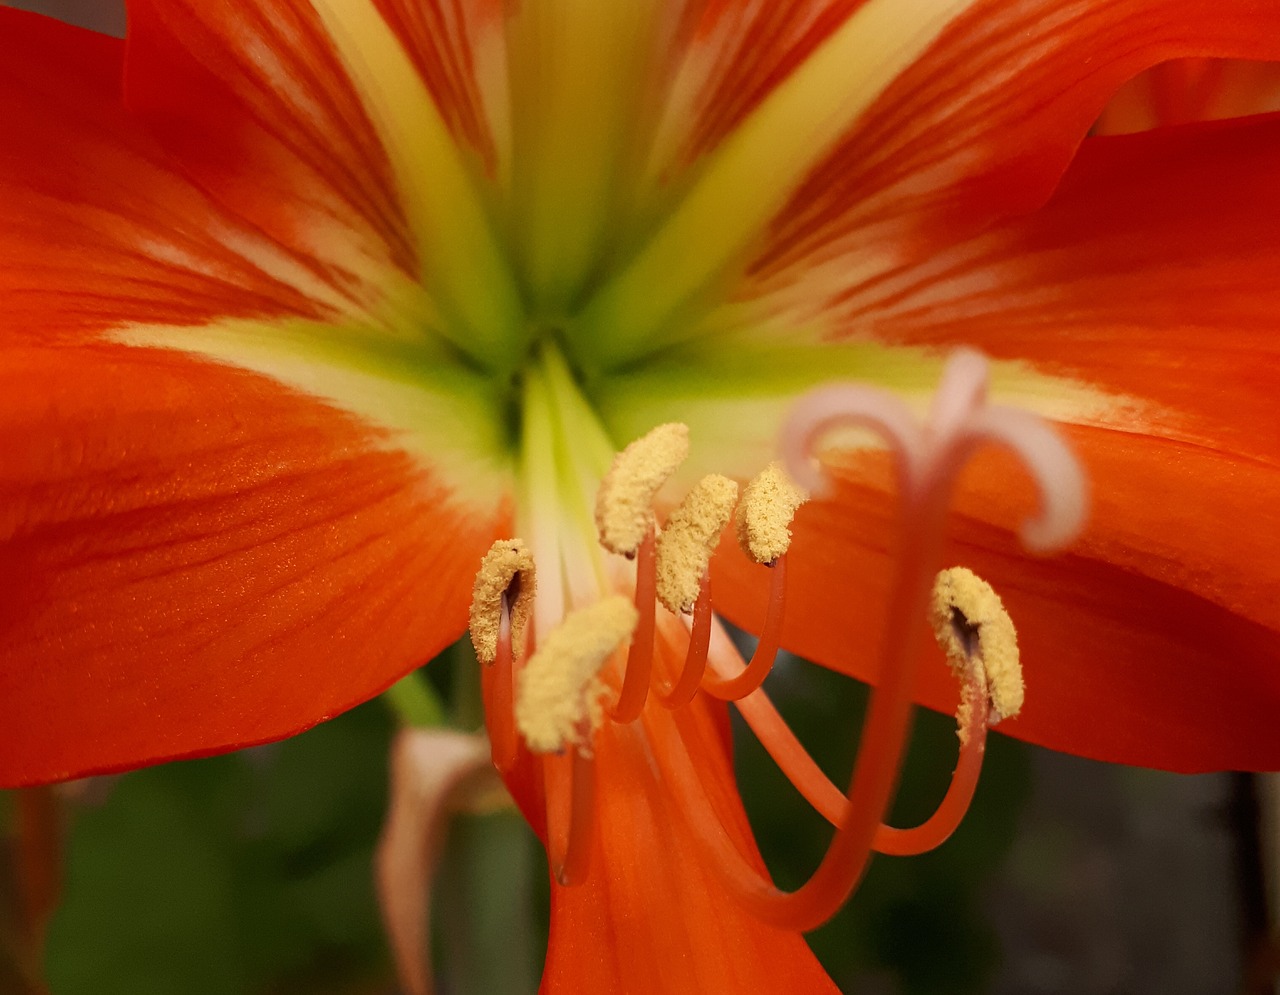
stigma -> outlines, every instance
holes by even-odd
[[[897,397],[856,384],[823,387],[795,403],[780,435],[778,458],[744,486],[720,474],[705,475],[677,502],[663,495],[689,454],[689,428],[677,422],[660,425],[618,452],[593,497],[598,544],[594,568],[564,571],[564,562],[552,564],[558,583],[535,613],[534,559],[520,540],[499,540],[487,554],[475,581],[471,632],[484,673],[487,719],[496,767],[506,772],[525,754],[544,776],[549,860],[558,883],[568,887],[585,879],[594,817],[594,740],[606,724],[649,728],[655,709],[678,713],[701,698],[731,702],[801,795],[836,828],[826,857],[811,879],[793,892],[777,888],[700,781],[698,758],[678,742],[653,751],[661,774],[711,868],[743,905],[762,920],[787,929],[809,930],[828,920],[849,897],[874,853],[916,854],[944,843],[962,820],[979,778],[988,727],[1017,716],[1026,695],[1014,623],[992,587],[967,568],[938,569],[952,488],[967,460],[983,444],[1001,445],[1019,458],[1039,488],[1040,508],[1021,528],[1025,545],[1040,552],[1062,546],[1079,530],[1086,509],[1084,479],[1071,453],[1048,426],[1023,411],[990,406],[986,400],[986,363],[979,355],[963,351],[950,361],[928,416],[920,423]],[[805,507],[811,493],[831,496],[838,484],[818,458],[828,432],[852,425],[877,431],[895,457],[901,523],[875,686],[848,788],[834,786],[780,717],[763,689],[786,632],[788,563],[794,534],[805,534]],[[907,830],[885,824],[908,739],[917,682],[919,638],[931,625],[941,654],[957,679],[959,755],[949,789],[931,818]],[[752,658],[744,662],[713,611],[710,580],[717,557],[741,555],[766,572],[768,596]],[[656,652],[659,626],[666,646],[682,645],[682,659]],[[664,736],[682,738],[680,721],[661,724]],[[526,632],[531,614],[537,615],[539,632]],[[736,536],[739,553],[723,537]]]

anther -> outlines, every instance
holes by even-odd
[[[478,659],[487,664],[493,663],[497,654],[504,605],[509,614],[510,640],[517,647],[522,645],[523,631],[531,612],[536,586],[534,562],[531,554],[521,539],[497,540],[485,555],[475,578],[470,613],[470,634]]]
[[[771,568],[771,589],[766,615],[752,659],[746,669],[730,678],[711,673],[703,682],[702,689],[721,700],[739,700],[760,688],[772,668],[780,645],[786,593],[786,556],[791,540],[791,525],[795,512],[808,498],[806,492],[792,481],[780,464],[772,463],[745,487],[735,515],[736,530],[740,546],[748,558]]]
[[[739,543],[745,554],[756,563],[770,565],[787,552],[791,539],[791,522],[797,510],[809,497],[804,490],[794,483],[780,464],[774,462],[749,482],[744,490],[735,515],[735,525]]]
[[[991,724],[1016,716],[1023,704],[1024,688],[1015,628],[998,595],[985,581],[966,568],[956,567],[940,572],[935,581],[930,606],[930,620],[937,638],[958,678],[968,687],[968,674],[976,668],[979,674],[978,683],[985,686],[990,708],[986,721]],[[974,707],[986,703],[973,702]]]
[[[663,531],[657,538],[657,575],[656,592],[659,601],[672,612],[678,614],[691,612],[698,597],[702,580],[724,529],[732,516],[738,493],[738,485],[729,478],[712,473],[699,481],[669,517]]]
[[[667,423],[656,427],[616,455],[597,492],[595,516],[601,544],[612,552],[632,557],[654,524],[653,501],[656,493],[689,455],[689,429],[682,423]]]
[[[998,596],[987,583],[965,568],[951,568],[936,575],[929,612],[936,640],[947,656],[961,687],[957,716],[960,756],[943,800],[927,821],[909,830],[880,825],[873,845],[878,852],[896,855],[915,855],[938,847],[955,832],[970,806],[980,776],[988,727],[1004,717],[1013,717],[1022,706],[1024,692],[1015,629]]]
[[[629,639],[636,626],[638,614],[630,600],[622,596],[613,596],[570,614],[546,636],[519,674],[515,708],[516,725],[532,752],[555,753],[575,745],[583,754],[589,753],[591,732],[598,727],[604,715],[602,701],[607,691],[598,673],[621,643]]]

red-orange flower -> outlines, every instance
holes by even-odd
[[[1280,766],[1280,545],[1276,349],[1280,120],[1269,117],[1098,140],[1083,137],[1122,80],[1173,57],[1280,58],[1280,15],[1250,0],[663,0],[613,5],[544,0],[258,0],[241,4],[134,0],[126,43],[0,10],[0,379],[0,780],[21,785],[220,750],[291,734],[378,692],[462,633],[473,574],[491,540],[517,532],[555,553],[595,546],[580,506],[620,446],[664,421],[692,427],[689,479],[713,469],[744,479],[770,459],[782,411],[810,386],[839,377],[923,399],[952,346],[974,344],[991,357],[993,395],[1059,421],[1093,480],[1094,516],[1067,558],[1027,559],[1009,531],[1031,498],[1000,456],[983,457],[962,482],[950,556],[992,580],[1018,622],[1032,690],[1011,734],[1085,755],[1179,769]],[[548,987],[652,982],[649,990],[714,990],[733,969],[765,987],[823,985],[798,936],[749,916],[712,877],[659,772],[691,755],[731,828],[737,816],[719,710],[700,696],[687,710],[606,727],[597,746],[599,848],[608,870],[557,893]],[[838,490],[798,515],[782,644],[861,678],[873,676],[892,571],[890,463],[878,449],[830,453]],[[711,566],[715,610],[758,631],[769,585],[763,571],[727,550]],[[950,710],[956,695],[941,667],[923,670],[919,699]],[[582,592],[562,573],[566,611]]]

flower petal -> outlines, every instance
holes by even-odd
[[[6,130],[6,154],[0,158],[0,197],[6,206],[0,220],[0,335],[49,343],[130,322],[199,323],[215,315],[294,314],[308,316],[349,305],[341,287],[321,276],[313,262],[216,203],[176,172],[167,154],[121,107],[120,82],[124,45],[119,41],[12,9],[0,9],[0,119]]]
[[[767,927],[743,910],[704,861],[662,770],[663,764],[695,762],[722,813],[731,814],[729,831],[741,840],[746,826],[729,759],[723,707],[700,701],[685,709],[679,729],[673,715],[652,702],[638,724],[605,727],[596,735],[597,834],[587,881],[570,889],[552,885],[551,933],[541,991],[547,995],[575,992],[621,995],[638,992],[704,992],[719,995],[790,990],[818,993],[837,992],[799,934]]]
[[[1266,528],[1280,460],[1280,423],[1275,416],[1275,399],[1280,390],[1280,342],[1273,320],[1280,307],[1280,246],[1271,235],[1280,225],[1280,193],[1273,180],[1280,167],[1280,116],[1090,141],[1050,205],[1032,217],[1012,223],[900,277],[862,315],[862,326],[882,338],[915,346],[974,345],[997,359],[1021,359],[1034,369],[1086,384],[1117,399],[1110,426],[1150,438],[1152,472],[1196,490],[1204,510],[1172,537],[1137,524],[1159,510],[1145,507],[1121,544],[1135,555],[1143,546],[1162,563],[1177,549],[1189,567],[1182,583],[1195,592],[1271,627],[1280,628],[1279,602],[1257,583],[1274,575],[1276,558],[1266,556],[1280,530]],[[1108,486],[1137,487],[1144,483],[1086,465],[1097,480],[1096,528],[1108,528]],[[1247,549],[1237,542],[1239,522],[1256,521],[1259,533]],[[1122,562],[1150,576],[1160,568],[1125,557]]]
[[[1069,557],[1045,562],[1018,556],[1010,533],[1032,500],[1013,464],[986,460],[967,477],[959,499],[958,555],[1000,589],[1023,636],[1029,689],[1028,707],[1009,732],[1056,748],[1118,761],[1187,770],[1226,767],[1265,769],[1280,765],[1280,736],[1274,720],[1280,697],[1280,427],[1274,414],[1280,371],[1273,317],[1280,308],[1280,251],[1271,235],[1280,225],[1280,198],[1273,181],[1280,164],[1280,119],[1272,118],[1089,141],[1048,206],[885,281],[850,306],[862,330],[904,345],[943,348],[966,344],[1113,398],[1112,409],[1069,430],[1093,484],[1093,520]],[[798,608],[789,646],[867,677],[873,662],[855,649],[879,616],[893,535],[887,470],[850,457],[842,506],[816,506],[794,559]],[[717,594],[738,618],[748,606],[737,589],[743,570]],[[923,692],[924,701],[948,708],[942,683]],[[850,605],[859,629],[856,640],[848,633]]]
[[[1110,441],[1115,475],[1095,485],[1100,492],[1116,479],[1129,479],[1129,489],[1111,489],[1110,505],[1098,510],[1082,553],[1034,560],[1019,549],[1012,532],[970,515],[956,518],[945,564],[969,566],[996,587],[1017,627],[1027,683],[1027,703],[1019,717],[998,727],[1003,732],[1063,751],[1110,761],[1185,771],[1220,769],[1272,769],[1280,763],[1280,737],[1273,719],[1280,704],[1280,633],[1185,590],[1178,577],[1198,569],[1182,550],[1173,547],[1165,576],[1145,576],[1130,568],[1122,555],[1107,558],[1090,548],[1109,538],[1118,547],[1130,527],[1157,533],[1166,523],[1142,515],[1167,498],[1173,481],[1151,473],[1168,454],[1141,440],[1103,432],[1082,448],[1092,463]],[[881,631],[893,569],[897,525],[887,460],[867,455],[843,465],[835,500],[809,504],[797,515],[790,567],[785,644],[805,656],[874,683],[879,649],[887,635]],[[726,550],[714,580],[717,609],[742,622],[762,616],[768,579]],[[923,666],[918,700],[943,712],[955,710],[956,691],[942,660]],[[1168,515],[1181,527],[1180,511],[1191,509],[1193,527],[1207,513],[1197,492],[1187,490]],[[1007,464],[984,463],[971,476],[994,476],[988,495],[1017,471]],[[1007,488],[1002,498],[982,511],[1015,514]],[[938,657],[937,649],[922,642],[919,652]],[[1127,513],[1118,523],[1110,513],[1118,505]],[[1180,541],[1176,532],[1162,535],[1171,547]],[[1183,471],[1208,476],[1194,462]]]
[[[312,260],[328,279],[358,283],[367,271],[393,264],[410,273],[416,269],[416,255],[398,199],[392,171],[376,131],[322,21],[311,4],[287,0],[255,0],[249,3],[210,4],[192,0],[130,0],[125,96],[129,109],[148,123],[160,143],[205,190],[261,228],[264,233]]]
[[[399,39],[412,60],[456,140],[473,151],[494,172],[506,154],[508,117],[505,40],[502,33],[505,9],[503,0],[478,0],[465,4],[426,0],[373,0],[374,4]]]
[[[474,565],[501,526],[496,508],[464,504],[432,474],[363,423],[257,375],[156,350],[104,345],[5,349],[0,367],[0,647],[0,784],[44,781],[216,751],[293,734],[369,697],[436,653],[463,630]]]
[[[1280,110],[1280,64],[1221,59],[1193,58],[1175,60],[1158,65],[1128,81],[1109,101],[1093,130],[1093,134],[1121,134],[1149,130],[1159,126],[1238,117]]]
[[[1031,3],[1020,0],[979,0],[947,29],[937,43],[895,81],[776,215],[772,232],[750,266],[740,297],[759,301],[762,310],[794,326],[836,319],[822,310],[902,262],[922,258],[1004,216],[1033,209],[1046,200],[1102,107],[1122,82],[1144,68],[1170,58],[1198,55],[1280,60],[1280,8],[1247,0],[1053,0]]]

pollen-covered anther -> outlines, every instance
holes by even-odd
[[[738,495],[738,485],[732,479],[716,474],[711,474],[701,479],[672,513],[658,538],[656,547],[657,565],[656,595],[659,601],[673,613],[690,613],[699,594],[703,575],[718,544],[720,536],[733,514]]]
[[[1000,598],[986,582],[966,568],[956,567],[939,572],[934,584],[930,608],[930,618],[936,638],[965,689],[975,684],[984,688],[990,709],[987,721],[991,725],[1020,712],[1024,698],[1024,687],[1015,627]],[[971,700],[971,694],[962,694],[960,721],[961,733],[969,724],[964,710],[982,704]]]
[[[808,494],[792,480],[780,463],[774,462],[750,481],[744,490],[735,515],[735,524],[738,541],[745,554],[756,563],[770,565],[787,552],[791,541],[791,524],[796,511],[808,498]]]
[[[600,725],[604,715],[603,700],[607,689],[598,674],[614,652],[633,635],[639,614],[629,598],[617,595],[571,613],[546,636],[518,674],[514,721],[532,752],[555,753],[574,745],[585,753],[589,748],[589,734]]]
[[[597,492],[595,516],[601,544],[612,552],[633,557],[654,521],[652,505],[656,493],[689,455],[689,429],[683,423],[666,423],[656,427],[616,455]]]
[[[522,646],[523,631],[530,614],[536,589],[535,570],[532,554],[519,538],[496,541],[484,556],[474,582],[469,625],[472,642],[479,660],[487,664],[494,662],[501,626],[503,599],[506,598],[510,614],[511,640],[514,647]]]

